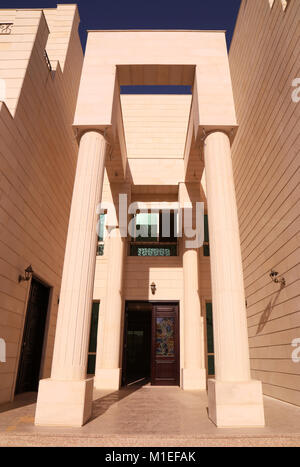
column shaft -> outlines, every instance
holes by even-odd
[[[104,172],[106,143],[104,137],[96,131],[88,131],[81,137],[68,231],[56,332],[51,378],[40,382],[36,419],[36,424],[58,424],[75,426],[82,425],[90,415],[92,394],[92,380],[86,380],[87,358],[96,257],[97,237],[97,217],[96,208],[101,198]]]
[[[108,253],[108,265],[106,294],[104,302],[104,317],[102,327],[100,322],[98,343],[99,345],[99,351],[97,355],[95,382],[96,389],[119,389],[121,380],[121,338],[123,302],[123,287],[124,247],[124,241],[121,237],[119,228],[115,228],[111,233],[106,242],[106,246]]]
[[[238,219],[232,166],[230,142],[228,136],[222,132],[213,132],[206,138],[204,152],[206,173],[210,244],[210,251],[215,353],[215,380],[209,380],[208,386],[209,392],[209,415],[218,426],[247,426],[264,424],[261,383],[257,381],[251,381],[250,374],[249,350],[242,264]]]
[[[97,223],[97,216],[96,209],[101,198],[103,182],[106,144],[102,135],[97,132],[87,132],[81,138],[78,161],[69,225],[62,282],[53,361],[51,379],[75,380],[86,378],[86,371],[89,331],[96,259],[97,237],[96,227]]]
[[[199,293],[199,249],[187,248],[186,242],[192,239],[185,236],[185,232],[183,232],[182,244],[183,254],[183,275],[184,295],[183,306],[184,328],[184,367],[182,371],[182,386],[184,390],[195,389],[206,389],[206,372],[204,364],[204,344],[203,319],[201,315],[201,305]],[[179,199],[180,209],[184,208],[182,221],[185,217],[191,218],[194,226],[196,221],[196,202],[200,201],[200,195],[199,184],[191,183],[181,183],[179,187]]]
[[[223,381],[243,381],[250,380],[249,353],[243,275],[237,211],[232,166],[230,142],[226,133],[212,133],[206,138],[205,147],[205,159],[210,245],[210,253],[215,343],[215,364],[216,378]]]
[[[185,249],[183,255],[184,294],[184,358],[183,381],[183,389],[206,389],[206,373],[204,365],[203,346],[203,319],[201,316],[201,305],[198,291],[199,287],[198,260],[199,250],[193,249]]]

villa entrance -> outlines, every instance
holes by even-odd
[[[124,385],[130,385],[135,383],[157,385],[179,385],[179,307],[177,303],[133,302],[128,302],[126,305],[124,335],[123,368],[122,381]]]

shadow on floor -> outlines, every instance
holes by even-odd
[[[140,389],[144,386],[141,384],[133,384],[128,387],[123,387],[119,390],[108,394],[93,401],[93,405],[92,416],[89,421],[89,423],[105,413],[111,406],[119,402],[132,394]]]
[[[34,393],[30,392],[31,393],[25,393],[17,395],[15,397],[13,401],[0,405],[0,413],[6,412],[12,410],[30,405],[35,404],[37,400],[37,394],[35,391]]]

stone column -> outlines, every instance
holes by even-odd
[[[237,210],[231,156],[230,140],[224,132],[216,131],[206,137],[204,151],[206,174],[210,245],[210,251],[215,351],[215,379],[208,381],[209,411],[209,416],[216,425],[221,427],[232,426],[264,426],[264,416],[261,381],[251,380],[250,374],[249,351],[241,251]]]
[[[106,141],[100,133],[95,131],[88,131],[81,136],[71,209],[62,280],[59,310],[58,315],[51,378],[40,381],[35,421],[35,425],[81,426],[91,417],[93,385],[93,379],[87,379],[86,372],[95,268],[97,241],[97,219],[96,208],[101,199],[105,163]]]
[[[201,315],[201,305],[198,291],[199,287],[198,264],[198,260],[199,250],[193,249],[185,249],[183,255],[184,294],[184,365],[182,382],[184,390],[206,390],[206,371],[204,366],[203,345],[203,319]]]
[[[95,388],[100,389],[104,389],[119,390],[121,381],[121,347],[122,339],[121,337],[123,309],[123,270],[124,262],[125,240],[121,237],[119,227],[112,229],[106,241],[106,245],[108,257],[108,267],[106,293],[104,303],[104,315],[103,319],[99,324],[98,343],[99,351],[97,355],[95,381]]]
[[[201,315],[201,304],[199,294],[199,249],[186,248],[186,242],[188,239],[183,233],[182,243],[183,253],[184,306],[184,367],[182,371],[182,386],[184,390],[202,390],[206,389],[206,372],[204,364],[204,347],[203,318]],[[181,183],[179,187],[179,200],[180,208],[187,208],[189,205],[193,215],[193,222],[195,222],[195,201],[200,201],[200,197],[199,184],[191,184]]]

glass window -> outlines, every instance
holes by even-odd
[[[95,374],[96,360],[96,355],[90,354],[88,355],[88,359],[87,374],[89,375],[93,375]]]
[[[166,318],[160,317],[162,318],[156,318],[156,356],[167,357],[175,357],[175,342],[174,337],[175,335],[174,330],[175,322],[174,318],[168,317],[164,317]]]
[[[170,211],[160,212],[159,217],[160,215],[159,226],[159,242],[177,242],[178,234],[178,224],[177,226],[178,218],[178,213],[174,211],[169,212]]]
[[[97,256],[103,256],[104,254],[104,248],[105,230],[106,214],[101,214],[99,218],[99,227],[98,225],[99,230],[98,235],[98,239]]]
[[[204,217],[204,239],[203,250],[203,254],[205,257],[209,257],[210,256],[209,239],[208,219],[208,215],[205,214]]]
[[[101,214],[99,218],[99,229],[98,240],[99,242],[103,242],[104,240],[105,230],[105,226],[106,214]]]
[[[213,325],[212,308],[212,304],[207,302],[206,307],[206,316],[207,336],[207,349],[208,353],[214,353],[214,349],[213,330]]]
[[[135,224],[135,234],[130,246],[130,256],[177,256],[177,225],[178,217],[177,212],[171,211],[161,212],[154,213],[139,213],[134,216]]]
[[[140,213],[135,215],[135,237],[136,241],[153,242],[159,241],[159,213]]]
[[[214,346],[213,323],[213,316],[212,303],[206,303],[206,329],[207,351],[207,366],[208,376],[214,376],[215,374],[215,365]]]
[[[214,356],[212,355],[208,355],[208,375],[210,376],[214,376],[215,374],[215,367]]]
[[[99,318],[99,313],[100,303],[98,302],[94,302],[92,306],[91,324],[90,329],[89,349],[88,354],[88,360],[87,373],[90,374],[95,374],[96,357],[97,347],[98,322]]]

